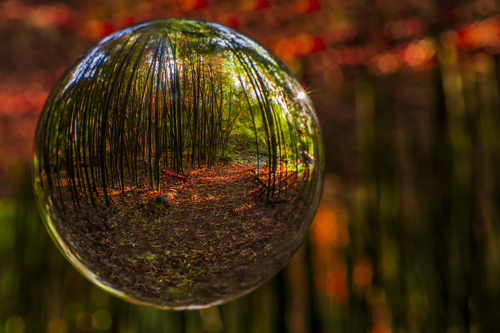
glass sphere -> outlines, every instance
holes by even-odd
[[[293,74],[271,53],[255,41],[223,25],[192,19],[162,19],[139,24],[117,32],[104,39],[77,60],[63,75],[46,102],[37,127],[33,173],[34,187],[41,214],[51,235],[63,253],[80,272],[96,284],[115,295],[132,302],[165,309],[188,309],[205,307],[231,300],[256,288],[283,268],[305,238],[315,213],[321,193],[324,158],[320,131],[311,101]]]

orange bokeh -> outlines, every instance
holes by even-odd
[[[347,288],[346,275],[344,270],[340,270],[338,271],[332,271],[327,274],[326,283],[326,289],[327,293],[331,300],[337,303],[341,303],[347,301]]]
[[[353,273],[353,285],[359,289],[364,289],[370,286],[372,281],[373,276],[372,265],[370,259],[362,258],[357,260],[354,264]]]
[[[321,205],[318,210],[311,231],[311,236],[318,247],[324,250],[331,249],[335,247],[345,247],[349,240],[346,222],[345,211],[342,211],[342,208],[338,208],[336,212],[333,206],[325,205]]]

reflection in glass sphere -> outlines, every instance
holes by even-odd
[[[222,25],[203,21],[183,19],[164,19],[136,25],[107,37],[76,61],[60,80],[47,100],[37,128],[34,164],[34,186],[41,213],[51,234],[69,260],[88,278],[111,293],[133,302],[165,309],[199,308],[228,301],[257,287],[283,268],[305,238],[318,204],[321,189],[323,156],[319,127],[310,100],[289,70],[272,54],[256,42]]]

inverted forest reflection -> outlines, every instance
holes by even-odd
[[[75,2],[28,3],[10,0],[0,5],[0,199],[0,331],[15,332],[45,331],[54,332],[358,332],[499,332],[500,328],[500,233],[498,200],[500,192],[499,99],[499,7],[492,1],[421,2],[375,1],[220,1],[151,2],[135,0],[124,2],[87,1],[85,6]],[[85,280],[58,252],[43,226],[32,198],[29,165],[33,156],[31,146],[37,120],[49,91],[73,60],[102,37],[136,22],[173,16],[207,19],[237,28],[265,45],[293,70],[311,97],[323,129],[326,158],[326,176],[323,197],[307,240],[283,271],[251,293],[230,303],[201,310],[165,311],[133,305],[105,293]],[[151,181],[148,172],[144,176],[146,207],[163,207],[170,196],[179,201],[186,190],[184,181],[161,173],[165,170],[181,175],[169,166]],[[242,147],[234,145],[227,156],[243,165],[256,164],[254,144]],[[184,187],[180,191],[153,193],[156,180]],[[239,172],[255,177],[246,167],[232,170],[233,175],[215,175],[230,183]],[[113,201],[123,196],[120,189],[108,192]],[[126,268],[140,274],[143,267],[132,263]],[[188,176],[193,169],[187,163],[181,174]],[[240,205],[238,213],[245,215],[251,208]],[[218,198],[206,195],[208,207]],[[140,160],[143,170],[149,170],[149,165]],[[70,194],[67,207],[74,205]],[[205,177],[195,172],[191,177]],[[240,131],[252,131],[251,126]]]

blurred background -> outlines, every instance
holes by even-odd
[[[98,0],[76,1],[37,0],[31,1],[0,1],[0,332],[18,333],[29,332],[65,333],[70,332],[294,332],[382,332],[500,332],[500,15],[500,4],[494,0],[287,0],[156,0]],[[308,240],[282,272],[253,293],[225,305],[198,311],[162,311],[129,304],[99,290],[78,274],[60,254],[44,228],[33,199],[30,170],[34,132],[44,101],[60,75],[79,55],[109,33],[140,21],[168,17],[200,18],[226,24],[260,41],[290,67],[311,95],[322,127],[327,155],[324,194]]]

